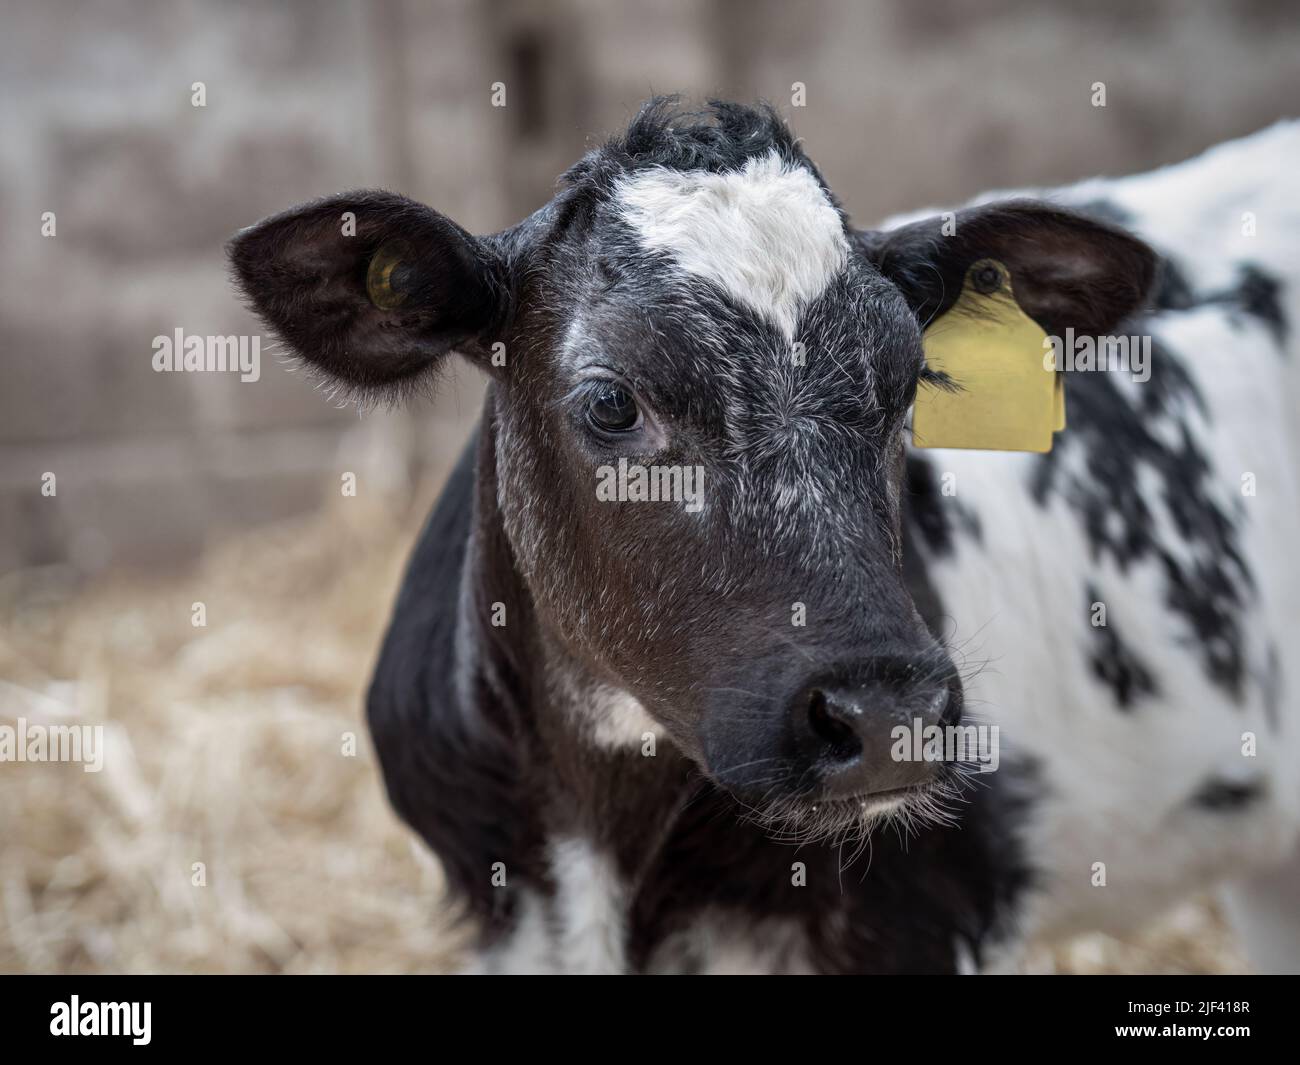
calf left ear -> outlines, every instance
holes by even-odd
[[[1125,231],[1044,202],[1029,200],[1010,200],[962,210],[953,215],[936,216],[889,231],[859,231],[859,244],[876,267],[903,292],[923,326],[944,313],[959,298],[968,268],[976,261],[995,258],[1009,268],[1015,300],[1049,334],[1062,335],[1068,327],[1083,335],[1103,335],[1144,305],[1155,275],[1157,256],[1147,245]]]
[[[367,395],[384,394],[430,370],[453,348],[472,354],[504,316],[508,304],[504,265],[494,248],[435,211],[405,197],[381,191],[359,191],[312,202],[264,220],[232,238],[227,250],[239,286],[263,321],[302,359],[336,380]]]

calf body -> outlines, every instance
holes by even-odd
[[[956,971],[1002,940],[1001,918],[1014,912],[1027,876],[1015,829],[1020,822],[1015,785],[973,789],[959,820],[912,835],[899,829],[798,846],[792,837],[764,829],[750,809],[710,782],[635,701],[546,647],[515,568],[497,511],[495,395],[489,394],[482,429],[465,453],[416,548],[369,696],[370,722],[396,808],[436,849],[460,900],[484,923],[484,951],[476,966],[489,971]],[[506,626],[492,625],[494,604],[504,604]]]
[[[393,803],[441,857],[454,896],[481,926],[478,968],[568,971],[961,971],[1009,963],[1023,939],[1145,915],[1229,853],[1265,866],[1293,846],[1297,806],[1283,669],[1293,566],[1271,590],[1261,575],[1294,525],[1295,482],[1285,480],[1288,288],[1268,241],[1215,278],[1181,263],[1170,227],[1143,218],[1141,180],[1041,199],[997,201],[879,231],[857,231],[773,113],[720,104],[701,119],[658,103],[567,174],[558,197],[519,227],[478,239],[426,208],[382,193],[348,194],[274,217],[235,239],[231,259],[254,305],[311,366],[366,397],[412,389],[454,348],[493,375],[482,421],[414,554],[369,695],[369,718]],[[1103,335],[1144,305],[1157,260],[1116,218],[1171,253],[1153,317],[1123,327],[1158,340],[1150,382],[1127,386],[1113,374],[1069,375],[1069,430],[1047,456],[906,451],[906,418],[918,388],[961,387],[923,361],[920,329],[952,308],[965,284],[1010,285],[1019,308],[1052,335]],[[953,729],[962,718],[998,724],[1007,747],[994,773],[899,755],[897,731]],[[1253,439],[1219,401],[1228,391],[1192,367],[1187,332],[1223,326],[1221,365],[1247,355],[1260,423]],[[625,495],[628,468],[670,471],[700,491],[688,500]],[[1236,494],[1248,471],[1269,484],[1270,499]],[[356,215],[356,239],[338,236],[340,212]],[[1281,211],[1260,187],[1260,213]],[[1242,733],[1258,740],[1244,763]]]
[[[1293,667],[1300,621],[1300,572],[1294,546],[1300,533],[1297,317],[1300,313],[1294,240],[1300,207],[1282,176],[1300,166],[1300,125],[1291,122],[1216,148],[1189,162],[1132,178],[1090,181],[1051,194],[1054,201],[1113,217],[1152,244],[1163,256],[1163,277],[1149,313],[1117,330],[1152,337],[1149,381],[1118,371],[1067,374],[1070,427],[1047,456],[946,451],[925,453],[922,462],[953,475],[957,488],[950,538],[924,545],[927,568],[953,626],[948,632],[988,665],[967,689],[1037,768],[1042,784],[1024,840],[1038,875],[1020,928],[1045,936],[1095,929],[1122,931],[1179,899],[1236,878],[1253,902],[1233,909],[1261,968],[1300,968],[1300,878],[1261,872],[1293,860],[1300,814],[1300,717]],[[1248,885],[1261,876],[1270,900]]]

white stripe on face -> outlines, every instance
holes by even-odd
[[[812,172],[800,166],[786,167],[776,152],[751,158],[740,171],[720,173],[655,168],[635,173],[619,182],[615,199],[621,217],[632,227],[647,250],[665,253],[686,273],[707,279],[778,327],[787,339],[793,339],[801,310],[822,293],[846,263],[849,249],[841,218]]]

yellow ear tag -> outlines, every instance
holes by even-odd
[[[1007,267],[990,258],[974,263],[968,270],[960,296],[948,312],[932,323],[923,336],[927,366],[946,373],[959,388],[953,392],[922,381],[913,408],[913,439],[917,447],[1047,452],[1051,449],[1053,432],[1065,428],[1065,403],[1063,374],[1045,368],[1044,357],[1053,350],[1046,342],[1046,333],[1016,304]]]

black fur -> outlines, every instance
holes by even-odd
[[[1167,257],[1161,260],[1158,285],[1152,300],[1152,308],[1156,310],[1185,310],[1209,304],[1218,304],[1259,320],[1268,329],[1279,350],[1284,352],[1291,326],[1282,307],[1280,282],[1256,264],[1246,263],[1239,266],[1237,284],[1225,290],[1197,293],[1175,260]]]
[[[912,453],[907,456],[906,477],[906,503],[911,522],[928,548],[938,556],[952,554],[955,532],[962,531],[976,543],[982,542],[983,534],[977,517],[960,503],[956,496],[944,497],[932,463],[918,454]]]
[[[812,357],[794,368],[786,336],[714,285],[681,276],[662,255],[648,254],[610,200],[620,178],[646,167],[723,172],[770,151],[823,181],[773,110],[718,103],[694,116],[656,99],[628,128],[567,172],[557,197],[518,227],[476,239],[434,212],[388,194],[355,194],[315,203],[265,222],[232,242],[232,263],[253,305],[302,358],[346,385],[394,390],[420,377],[454,345],[494,373],[479,436],[451,480],[414,553],[368,696],[369,720],[393,805],[442,858],[454,896],[476,916],[489,943],[516,924],[525,892],[543,902],[559,889],[551,849],[574,838],[613,859],[626,892],[628,965],[645,968],[690,920],[719,909],[746,929],[761,918],[787,916],[804,936],[813,965],[829,971],[953,971],[963,949],[977,959],[997,937],[1031,875],[1018,843],[1017,769],[1010,764],[970,788],[957,827],[929,827],[908,840],[877,832],[861,862],[834,843],[861,825],[858,799],[893,786],[877,766],[836,792],[823,733],[808,739],[809,690],[865,692],[862,720],[883,728],[922,704],[952,722],[961,711],[961,683],[937,636],[942,606],[922,557],[950,550],[954,528],[915,463],[909,501],[901,430],[923,368],[920,323],[954,299],[968,263],[991,255],[1010,266],[1018,299],[1047,327],[1100,331],[1137,307],[1152,279],[1152,255],[1124,232],[1047,205],[1018,202],[965,211],[951,240],[926,223],[889,234],[854,233],[837,204],[850,259],[823,294],[803,310],[799,336]],[[620,459],[706,468],[709,506],[696,516],[671,505],[613,506],[595,499],[594,471]],[[583,714],[602,687],[627,692],[669,736],[653,757],[591,743]],[[595,434],[586,418],[590,374],[634,394],[646,423],[615,440]],[[839,828],[790,848],[752,820],[775,809],[801,826],[810,808]],[[395,307],[386,310],[367,291],[367,271],[402,241]],[[358,237],[338,237],[339,214],[357,210]],[[791,884],[793,861],[807,863],[807,887]],[[482,358],[497,341],[506,346],[503,367]],[[807,607],[807,626],[792,627],[791,603]]]
[[[1130,709],[1138,699],[1157,694],[1158,685],[1152,672],[1143,661],[1133,641],[1122,636],[1117,620],[1108,614],[1105,625],[1092,626],[1093,644],[1088,660],[1094,674],[1112,690],[1117,708],[1124,710]],[[1086,588],[1086,614],[1091,615],[1093,604],[1102,601],[1099,592],[1091,583]]]
[[[1192,804],[1201,809],[1218,813],[1239,814],[1245,809],[1259,802],[1267,796],[1267,789],[1263,783],[1258,781],[1239,782],[1213,778],[1209,778],[1193,797]]]
[[[513,893],[490,888],[492,863],[507,862],[509,875],[538,882],[544,878],[537,808],[527,800],[527,702],[512,646],[501,641],[479,609],[492,590],[485,582],[470,602],[462,603],[460,595],[468,558],[479,559],[479,576],[513,568],[497,534],[476,524],[476,440],[470,440],[423,531],[411,559],[368,693],[368,721],[393,806],[439,855],[457,900],[464,901],[492,935],[511,918]],[[476,663],[457,662],[457,640],[473,641],[482,647]],[[513,596],[506,608],[527,609]]]
[[[915,835],[881,830],[856,862],[853,845],[777,843],[747,818],[743,807],[670,750],[658,759],[603,755],[568,744],[548,746],[538,684],[519,669],[516,648],[534,641],[518,627],[532,624],[508,557],[481,547],[493,539],[491,493],[474,495],[476,456],[481,484],[492,484],[489,451],[472,439],[414,551],[370,691],[367,714],[394,807],[439,854],[457,899],[479,918],[489,945],[511,926],[522,888],[548,896],[555,890],[544,861],[546,836],[539,814],[583,824],[593,842],[610,850],[635,890],[629,902],[628,959],[633,970],[648,966],[657,947],[705,913],[730,913],[743,923],[785,917],[805,934],[810,960],[824,972],[955,973],[961,948],[977,962],[1012,929],[1007,923],[1034,876],[1018,841],[1025,795],[1041,790],[1032,767],[1021,761],[971,785],[959,825],[937,826]],[[524,612],[509,641],[492,638],[479,608],[490,594]],[[471,666],[456,649],[467,645],[456,629],[466,626],[478,634]],[[468,609],[457,593],[467,583],[492,589]],[[492,885],[492,870],[499,861],[508,873],[505,887]],[[708,960],[688,953],[674,961],[688,970]],[[794,862],[806,866],[806,887],[792,883]],[[464,702],[456,694],[458,677],[474,695]]]
[[[1082,335],[1103,335],[1144,302],[1155,277],[1155,259],[1148,247],[1125,231],[1053,205],[1031,200],[1014,200],[956,211],[954,232],[945,236],[943,217],[925,219],[887,232],[860,234],[862,246],[881,272],[898,286],[923,324],[941,316],[959,297],[968,268],[979,259],[992,258],[1007,266],[1017,303],[1051,335],[1063,335],[1068,327]]]
[[[1240,545],[1241,505],[1227,510],[1214,499],[1205,445],[1188,431],[1182,412],[1194,409],[1206,416],[1203,398],[1175,356],[1156,342],[1152,349],[1149,381],[1142,388],[1139,402],[1133,403],[1109,373],[1076,373],[1068,375],[1067,394],[1070,431],[1059,436],[1053,450],[1038,459],[1032,491],[1040,503],[1057,493],[1078,513],[1095,557],[1107,557],[1123,572],[1136,563],[1155,557],[1165,573],[1165,602],[1194,635],[1207,677],[1235,698],[1240,698],[1245,675],[1242,616],[1255,584]],[[1192,564],[1155,534],[1151,506],[1139,477],[1143,467],[1157,478],[1161,497],[1183,539],[1200,547]],[[1129,688],[1118,674],[1112,679],[1129,695],[1145,692],[1144,671],[1133,671]],[[1065,456],[1078,447],[1088,456],[1075,474],[1063,474]],[[1177,425],[1177,439],[1171,444],[1161,425]],[[1124,328],[1128,333],[1146,332],[1139,320]],[[1096,600],[1106,601],[1106,588],[1096,588]]]
[[[1244,264],[1240,267],[1237,285],[1217,298],[1263,323],[1270,333],[1279,350],[1284,352],[1291,327],[1283,309],[1281,297],[1281,283],[1261,268],[1252,264]]]
[[[408,386],[453,348],[477,338],[503,317],[508,307],[503,288],[504,265],[489,246],[437,212],[404,197],[382,191],[363,190],[322,199],[265,220],[234,237],[227,254],[239,284],[262,319],[311,366],[369,399],[380,389]],[[382,249],[393,249],[401,261],[392,275],[393,307],[377,306],[367,289],[367,274],[373,258]],[[345,235],[344,214],[355,215],[355,235]]]

